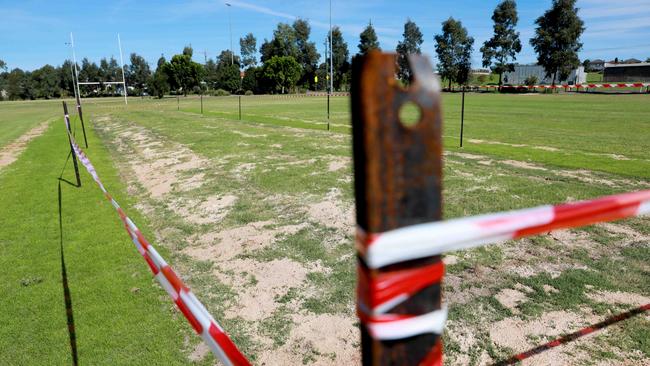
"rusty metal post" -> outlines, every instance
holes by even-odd
[[[428,60],[420,55],[408,56],[414,79],[408,89],[404,89],[395,79],[396,55],[376,52],[354,60],[353,68],[351,98],[352,111],[355,193],[358,228],[366,233],[379,233],[402,227],[441,219],[442,151],[440,85]],[[385,341],[373,339],[363,321],[360,325],[363,365],[419,365],[422,361],[431,362],[432,358],[441,359],[441,335],[430,333],[421,334],[404,339]],[[389,314],[420,315],[441,309],[441,284],[437,283],[423,289],[407,300],[388,310]],[[439,256],[392,265],[375,270],[369,269],[360,253],[358,257],[358,269],[367,279],[405,269],[413,269],[440,262]],[[399,109],[407,102],[413,102],[420,108],[421,116],[416,125],[408,127],[399,121]],[[360,315],[365,310],[358,308]]]
[[[80,175],[78,165],[76,154],[75,154],[71,139],[69,135],[68,136],[71,152],[77,183],[77,187],[81,187]],[[71,129],[70,122],[67,105],[65,101],[63,101],[64,117],[65,122],[68,135],[69,134],[71,134]]]
[[[87,139],[84,122],[83,118],[81,102],[78,93],[76,96],[76,105],[81,125],[84,138],[85,148],[88,148],[88,144]]]

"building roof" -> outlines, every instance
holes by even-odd
[[[636,63],[620,63],[616,64],[612,63],[605,63],[605,68],[616,67],[635,67],[650,66],[650,62],[640,62]]]

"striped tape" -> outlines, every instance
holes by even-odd
[[[104,194],[106,198],[116,210],[135,246],[148,265],[154,276],[161,286],[169,295],[195,331],[200,336],[222,363],[229,366],[250,365],[249,361],[243,355],[222,328],[214,319],[203,305],[194,295],[162,257],[146,239],[136,225],[126,214],[116,201],[105,188],[90,160],[77,144],[72,135],[68,132],[74,152]],[[70,126],[67,118],[66,118],[66,127]]]
[[[597,199],[554,206],[550,205],[514,211],[415,225],[381,233],[367,233],[358,227],[356,239],[358,253],[367,267],[360,266],[357,291],[358,303],[358,315],[374,339],[386,341],[405,338],[427,333],[442,334],[447,314],[446,307],[423,315],[390,314],[389,311],[427,287],[440,283],[444,275],[444,264],[440,261],[414,269],[380,272],[375,269],[407,261],[437,256],[446,252],[470,248],[511,239],[515,239],[556,230],[582,226],[650,213],[650,190],[608,196]]]
[[[596,88],[638,88],[649,87],[650,83],[603,83],[599,84],[591,83],[586,84],[577,84],[571,85],[567,84],[553,85],[502,85],[501,88],[504,89],[536,89],[540,88],[543,89],[567,89]],[[490,89],[492,88],[496,89],[500,87],[497,85],[481,85],[479,86],[474,86],[477,88],[486,88]]]
[[[506,240],[544,233],[552,230],[576,227],[641,215],[650,213],[650,190],[608,196],[593,200],[571,203],[555,206],[550,205],[514,211],[415,225],[373,235],[363,234],[357,244],[369,268],[378,268],[400,262],[437,255],[450,251],[460,250]]]

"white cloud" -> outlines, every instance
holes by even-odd
[[[589,4],[589,5],[580,9],[579,14],[583,19],[592,19],[627,16],[637,16],[646,13],[650,13],[650,2],[643,0],[613,1],[590,0],[579,3],[579,7],[583,3]]]

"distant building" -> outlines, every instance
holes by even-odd
[[[620,63],[627,64],[635,64],[640,63],[643,61],[633,58],[632,58],[625,60]]]
[[[605,61],[600,59],[596,59],[589,62],[588,67],[589,70],[597,71],[601,71],[604,69]]]
[[[471,74],[478,75],[490,75],[492,70],[484,68],[480,68],[478,69],[473,69],[471,70]]]
[[[603,77],[603,82],[650,82],[650,62],[644,62],[646,63],[638,62],[640,63],[626,64],[618,64],[606,63],[604,68]]]
[[[525,85],[525,80],[534,75],[537,79],[537,84],[544,85],[552,84],[552,77],[547,77],[544,68],[539,65],[515,65],[515,71],[504,73],[503,80],[503,84],[520,85]],[[556,84],[565,83],[572,85],[578,83],[586,83],[586,74],[583,66],[581,66],[571,72],[569,76],[566,80],[555,80]]]

